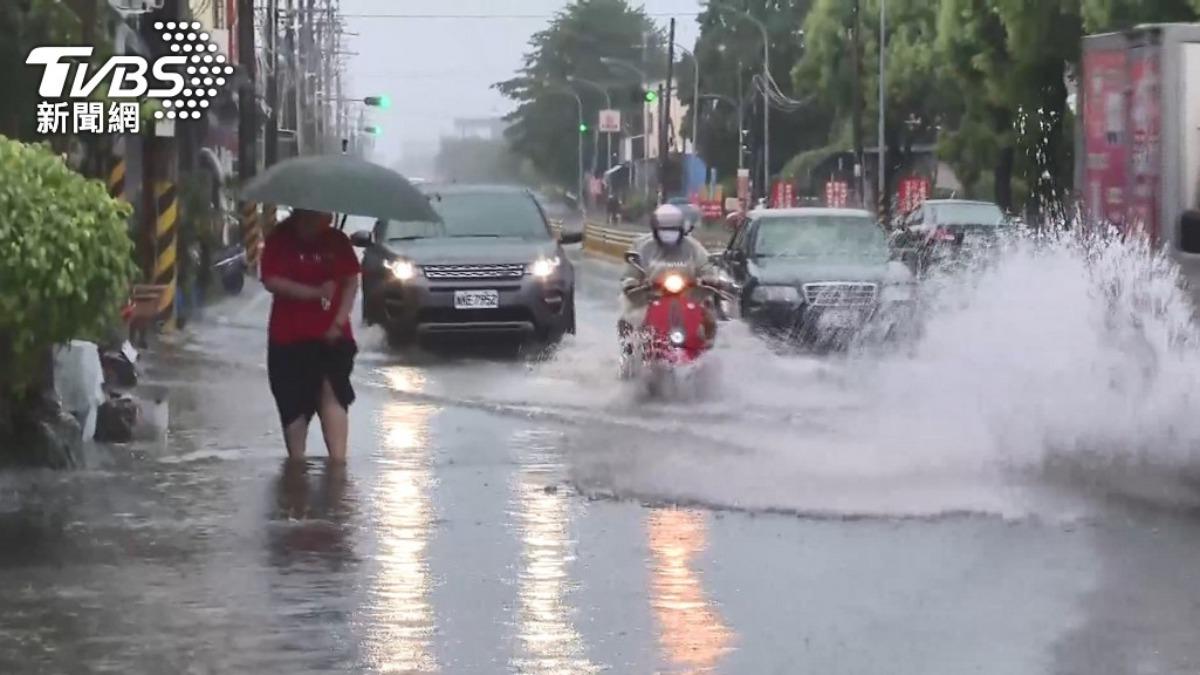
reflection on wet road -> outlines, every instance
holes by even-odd
[[[433,475],[427,428],[433,409],[424,405],[395,402],[383,406],[378,427],[387,456],[379,460],[379,480],[375,502],[378,520],[377,550],[374,557],[377,567],[361,621],[368,629],[366,633],[368,662],[382,672],[432,672],[437,670],[432,644],[435,622],[429,595],[432,583],[427,557],[427,546],[432,532],[434,516],[431,495]]]
[[[525,454],[522,471],[516,483],[516,506],[522,550],[522,564],[519,579],[518,637],[521,644],[512,665],[521,673],[596,673],[600,669],[586,659],[582,640],[574,625],[569,593],[572,586],[569,569],[572,560],[570,530],[571,506],[566,495],[553,482],[559,461],[553,432],[537,431],[521,431],[512,436],[512,446]]]
[[[691,510],[657,509],[649,517],[648,526],[653,569],[651,588],[651,599],[660,628],[660,641],[674,669],[689,673],[709,672],[715,668],[726,651],[731,648],[732,635],[703,587],[702,579],[695,566],[695,557],[707,547],[707,528],[704,514]]]
[[[880,441],[894,409],[876,408],[879,419],[853,415],[871,400],[854,386],[870,372],[859,364],[776,357],[744,341],[720,354],[727,397],[686,403],[631,401],[612,375],[612,280],[598,263],[581,264],[580,332],[551,363],[475,358],[411,358],[384,350],[379,334],[364,330],[348,466],[328,467],[315,430],[308,463],[286,464],[262,365],[266,303],[252,292],[153,361],[149,375],[172,386],[172,430],[166,443],[96,452],[87,470],[61,474],[26,472],[0,475],[0,673],[281,673],[648,673],[1059,674],[1200,673],[1200,650],[1192,634],[1200,605],[1200,579],[1191,573],[1200,545],[1200,527],[1193,516],[1101,500],[1098,505],[1043,485],[1065,508],[1029,517],[986,507],[1025,498],[960,471],[977,458],[950,423],[896,443]]]

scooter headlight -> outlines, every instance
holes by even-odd
[[[686,287],[686,283],[682,275],[673,273],[667,275],[662,282],[663,289],[669,293],[674,294],[681,293]]]
[[[384,262],[384,267],[390,271],[395,279],[402,281],[406,281],[412,279],[417,272],[414,264],[406,260],[393,260]]]
[[[686,337],[685,332],[678,330],[674,330],[669,333],[668,338],[673,346],[681,346],[685,343]]]

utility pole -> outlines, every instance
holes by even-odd
[[[292,148],[293,156],[300,156],[300,135],[298,81],[299,73],[297,58],[296,17],[297,0],[287,0],[286,21],[284,31],[285,52],[288,76],[287,80],[288,84],[284,106],[287,119],[291,122],[288,126],[292,133]]]
[[[268,43],[270,64],[267,83],[266,100],[269,111],[269,117],[267,123],[264,152],[265,156],[265,166],[270,167],[278,161],[278,132],[280,120],[279,110],[280,104],[278,71],[280,67],[278,36],[279,26],[279,0],[268,0],[266,25],[267,25],[266,37]]]
[[[310,68],[313,38],[313,15],[315,7],[314,0],[304,0],[299,16],[299,45],[297,51],[297,96],[298,132],[303,139],[303,144],[306,154],[317,147],[317,141],[312,123],[313,84],[310,80],[311,68]]]
[[[853,98],[853,122],[852,127],[854,151],[854,167],[855,187],[860,205],[865,205],[866,200],[865,159],[863,145],[863,102],[862,81],[863,69],[862,65],[861,16],[861,0],[853,0],[852,53],[854,75]]]
[[[239,0],[238,5],[238,25],[237,35],[239,63],[244,77],[239,94],[239,131],[238,172],[239,178],[244,182],[254,176],[257,166],[256,158],[258,121],[256,96],[255,39],[255,0]]]
[[[675,38],[676,20],[672,16],[669,25],[667,70],[666,82],[663,93],[664,107],[665,111],[660,120],[659,145],[659,204],[665,203],[667,198],[667,187],[666,182],[670,148],[668,136],[672,111],[672,97],[671,93],[674,70]]]
[[[888,195],[886,181],[886,131],[885,127],[886,93],[885,81],[886,75],[886,52],[887,48],[886,15],[887,0],[881,0],[880,9],[879,59],[879,101],[878,140],[879,149],[878,158],[879,212],[881,216],[886,216],[888,209]]]

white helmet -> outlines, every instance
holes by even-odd
[[[656,240],[661,244],[667,246],[673,246],[681,242],[687,230],[686,216],[679,207],[669,204],[664,204],[656,208],[651,217],[651,231]]]

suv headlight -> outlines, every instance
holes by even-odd
[[[751,296],[752,300],[762,303],[767,302],[797,304],[800,300],[800,294],[797,288],[790,286],[758,286],[752,292]]]
[[[406,281],[412,279],[416,273],[415,265],[409,261],[398,259],[383,262],[384,267],[389,270],[396,279],[402,281]]]
[[[557,256],[552,258],[540,258],[529,265],[528,270],[532,276],[544,279],[549,277],[556,272],[561,262]]]

